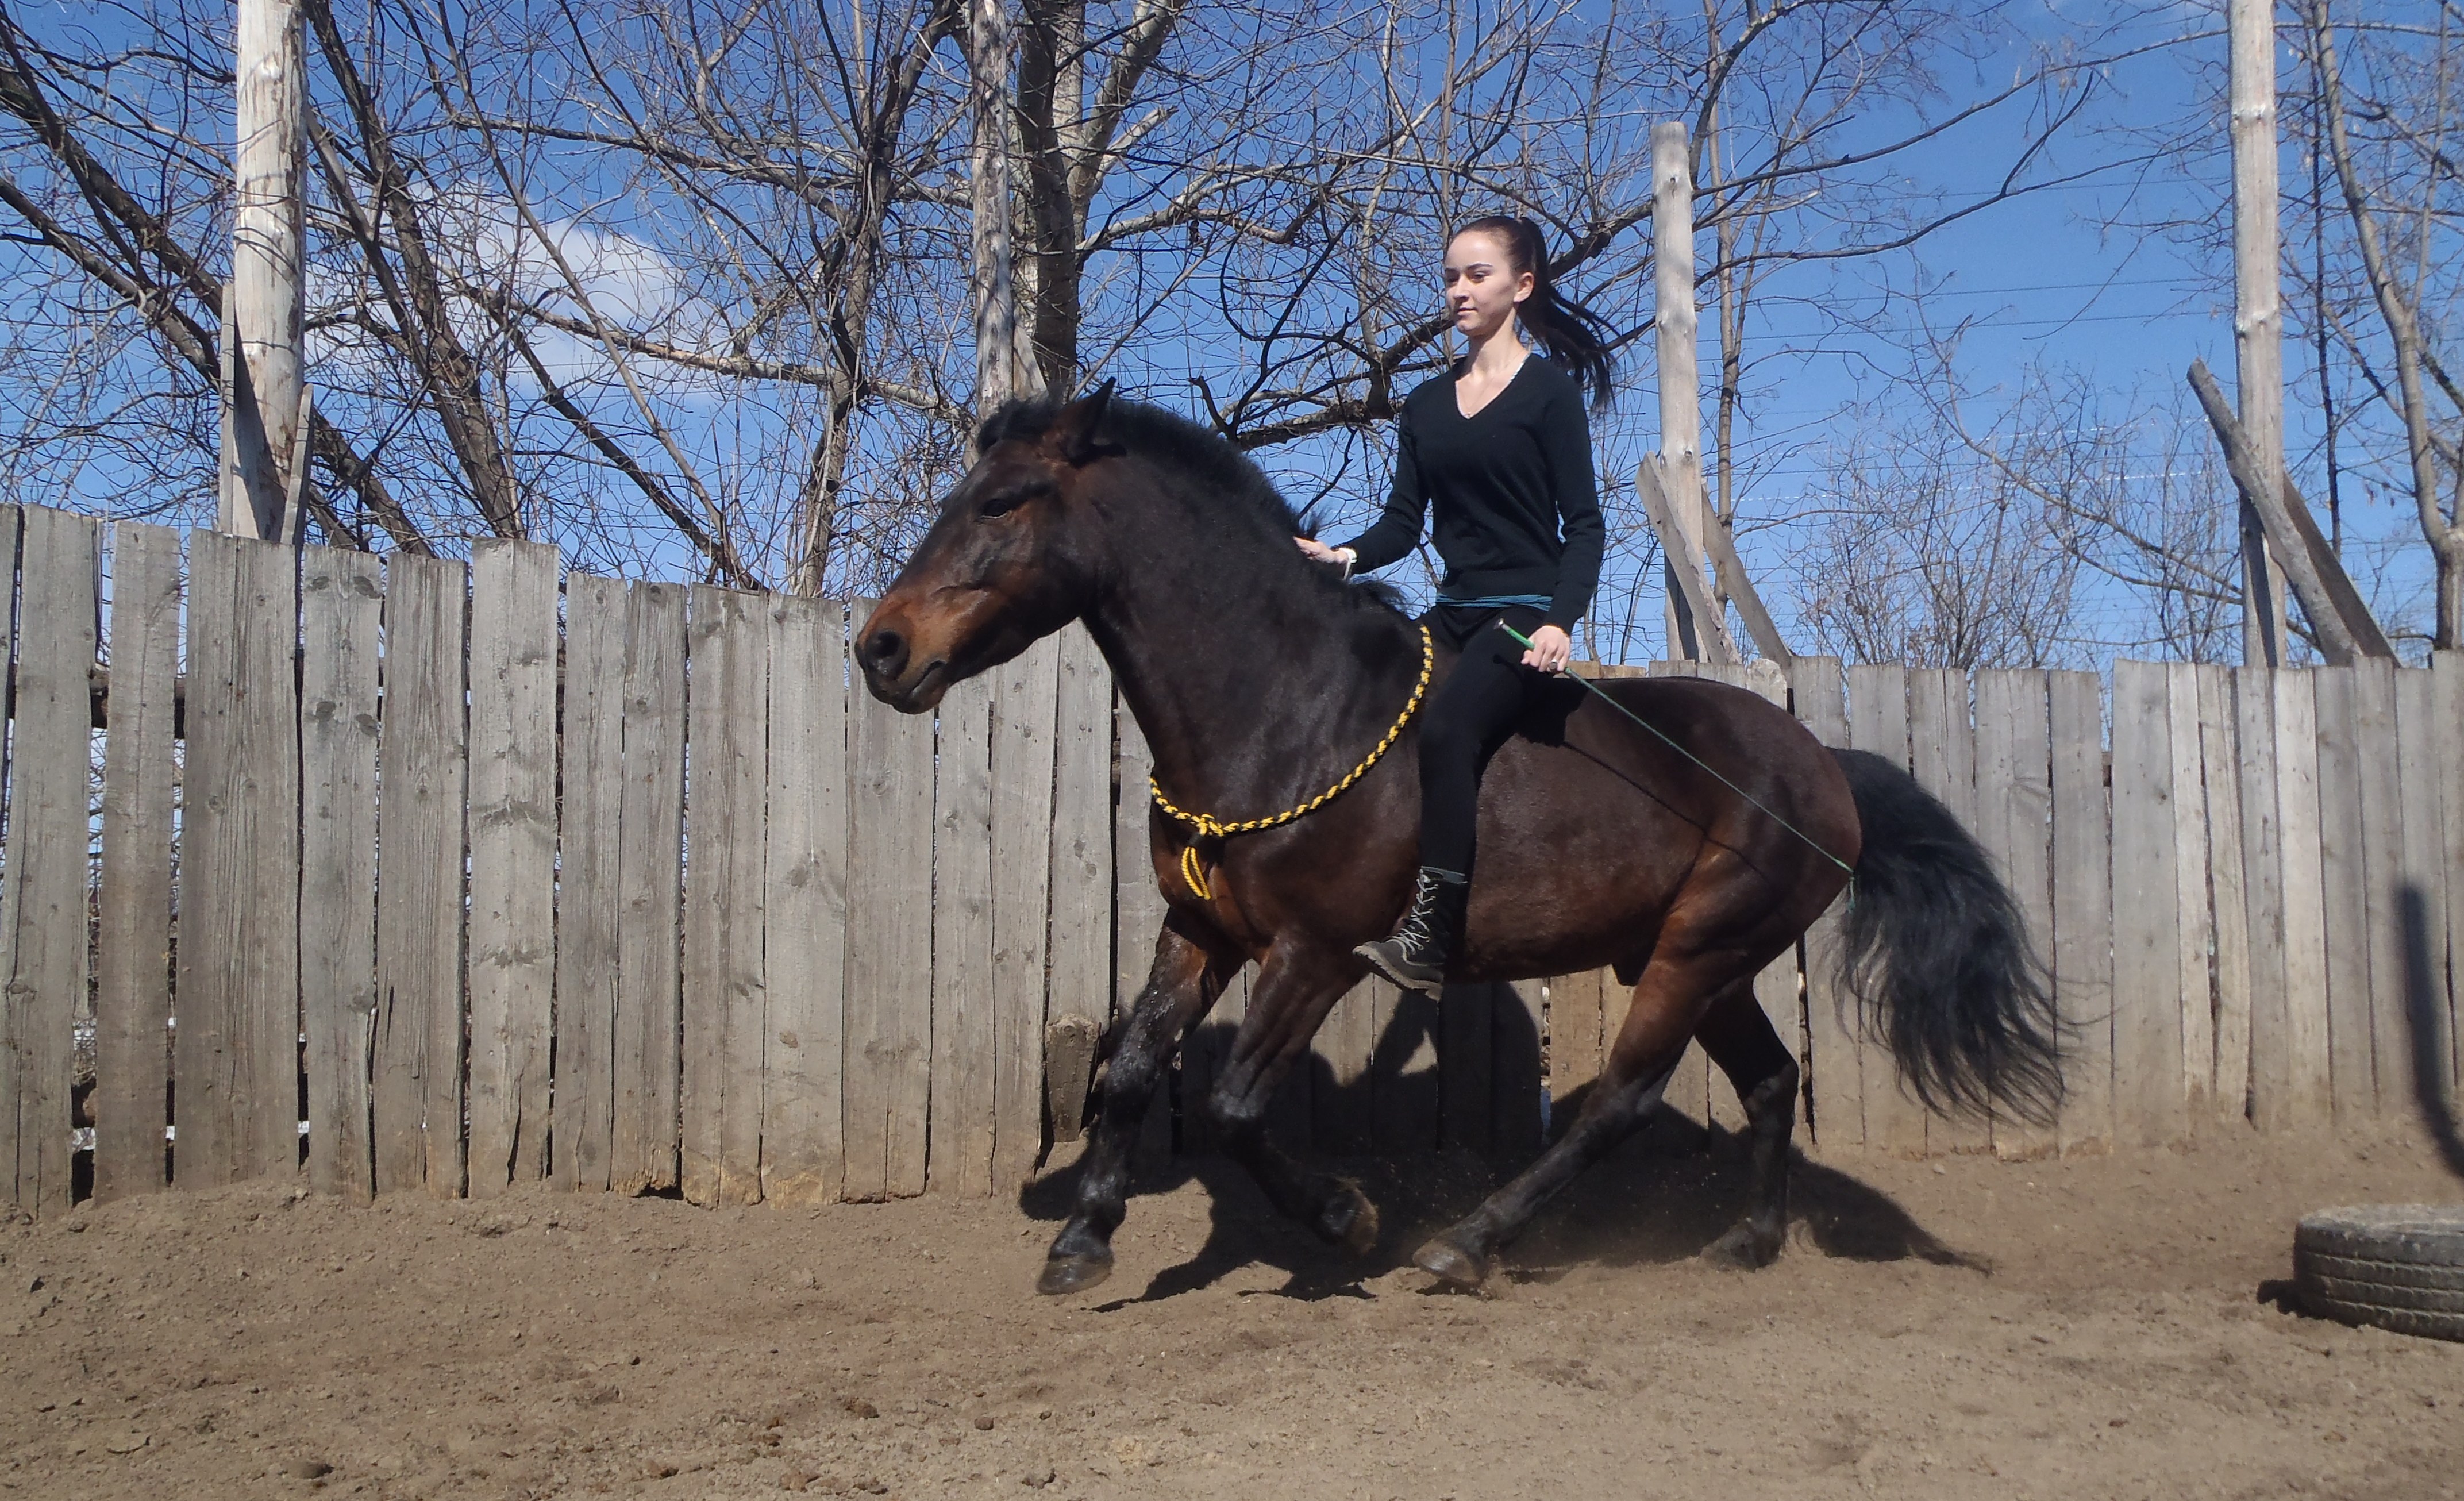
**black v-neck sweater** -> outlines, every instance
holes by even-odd
[[[1462,415],[1452,373],[1428,380],[1407,397],[1398,421],[1397,455],[1392,495],[1377,520],[1350,545],[1358,571],[1375,571],[1405,557],[1419,541],[1424,512],[1434,509],[1433,542],[1446,567],[1441,599],[1526,594],[1550,597],[1546,622],[1570,630],[1591,604],[1602,563],[1604,536],[1581,387],[1565,370],[1529,355],[1503,390],[1470,418]]]

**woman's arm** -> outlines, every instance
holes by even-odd
[[[1353,571],[1368,572],[1382,568],[1409,554],[1419,544],[1427,499],[1419,475],[1409,405],[1397,422],[1397,446],[1395,475],[1389,498],[1376,521],[1363,534],[1332,551],[1352,551]]]
[[[1597,586],[1604,553],[1605,528],[1599,507],[1588,423],[1578,391],[1572,391],[1551,404],[1540,432],[1549,467],[1563,544],[1558,580],[1545,623],[1568,632],[1588,609]]]

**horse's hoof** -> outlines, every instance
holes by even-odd
[[[1062,1295],[1085,1291],[1100,1285],[1110,1277],[1113,1269],[1113,1259],[1110,1254],[1098,1255],[1050,1255],[1037,1284],[1037,1292],[1046,1295]]]
[[[1354,1257],[1366,1255],[1378,1240],[1380,1223],[1377,1209],[1357,1185],[1346,1182],[1319,1215],[1317,1232],[1329,1243],[1346,1254]]]
[[[1488,1271],[1485,1260],[1467,1251],[1441,1234],[1426,1243],[1413,1255],[1415,1265],[1453,1287],[1475,1291],[1485,1282]]]
[[[1767,1267],[1776,1260],[1781,1249],[1782,1236],[1759,1233],[1749,1223],[1740,1222],[1704,1249],[1700,1257],[1710,1264],[1740,1270],[1752,1270]]]

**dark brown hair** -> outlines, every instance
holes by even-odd
[[[1535,281],[1532,293],[1515,311],[1524,328],[1552,360],[1568,368],[1588,392],[1595,410],[1606,410],[1614,395],[1614,357],[1609,348],[1607,323],[1579,301],[1566,295],[1554,282],[1542,232],[1531,219],[1493,213],[1474,219],[1456,229],[1455,237],[1478,232],[1494,235],[1506,246],[1510,268],[1516,275],[1529,273]]]

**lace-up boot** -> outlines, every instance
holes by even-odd
[[[1461,935],[1468,897],[1467,878],[1460,872],[1423,866],[1418,872],[1411,907],[1391,938],[1359,945],[1353,951],[1397,986],[1435,995],[1442,985],[1445,969]]]

